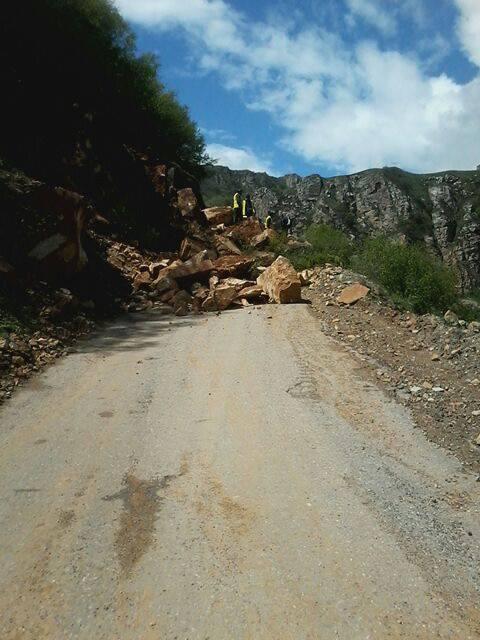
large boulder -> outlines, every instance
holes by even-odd
[[[236,298],[238,294],[238,290],[234,285],[223,283],[215,287],[204,301],[201,308],[205,311],[222,311],[228,308]]]
[[[213,207],[202,210],[207,223],[212,226],[223,224],[228,225],[232,224],[233,217],[233,212],[231,207]]]
[[[272,301],[280,304],[301,302],[301,283],[296,271],[290,262],[284,256],[280,256],[258,277],[257,282]]]
[[[245,256],[228,255],[219,258],[213,262],[213,269],[220,278],[233,277],[241,277],[247,274],[252,266],[254,261],[253,258]]]
[[[183,286],[189,282],[200,281],[205,278],[207,278],[214,267],[214,263],[208,258],[208,251],[205,250],[198,253],[188,260],[184,262],[180,261],[176,261],[161,271],[159,277],[161,279],[167,277],[176,281]]]
[[[256,248],[262,248],[269,244],[271,240],[276,238],[278,236],[277,232],[273,229],[267,228],[259,234],[253,237],[250,242],[251,245]]]
[[[263,231],[263,227],[257,218],[249,218],[234,226],[230,232],[229,230],[228,236],[234,240],[244,245],[248,245],[254,237],[259,235]]]

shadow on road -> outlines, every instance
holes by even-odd
[[[159,334],[168,332],[173,334],[180,329],[194,326],[206,321],[206,317],[202,315],[191,315],[184,317],[177,317],[172,314],[165,314],[154,312],[146,312],[126,315],[111,323],[105,324],[88,337],[78,343],[73,350],[78,353],[91,353],[101,350],[107,354],[114,351],[125,351],[145,349],[154,345]]]

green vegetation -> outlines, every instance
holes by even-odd
[[[305,234],[305,238],[308,242],[310,246],[298,249],[289,249],[287,242],[287,236],[284,234],[279,234],[277,238],[270,243],[271,250],[277,254],[287,255],[297,270],[308,268],[327,263],[331,263],[339,265],[348,266],[354,250],[354,244],[345,233],[328,225],[310,225]]]
[[[352,242],[344,232],[326,225],[310,225],[304,236],[311,246],[293,250],[288,247],[286,235],[280,234],[271,244],[271,250],[278,254],[286,255],[298,271],[327,263],[350,267],[380,285],[398,307],[412,310],[418,313],[443,313],[449,308],[453,309],[463,318],[469,320],[478,319],[478,309],[461,303],[456,288],[457,283],[455,273],[420,245],[404,245],[384,237],[370,238],[359,244]]]
[[[399,306],[411,309],[417,313],[436,312],[443,312],[453,304],[457,299],[455,274],[438,259],[428,253],[423,247],[416,245],[409,246],[394,242],[384,237],[366,240],[358,255],[353,259],[353,267],[385,288],[392,298]]]
[[[151,55],[137,55],[134,35],[109,0],[23,0],[3,3],[0,9],[0,64],[2,71],[2,118],[0,142],[0,155],[10,167],[17,167],[30,176],[77,190],[89,196],[105,211],[120,209],[126,204],[133,218],[145,218],[145,203],[139,201],[142,194],[141,179],[146,177],[134,166],[130,149],[153,159],[176,162],[196,177],[203,175],[203,165],[207,160],[203,138],[187,111],[157,79],[157,60]]]

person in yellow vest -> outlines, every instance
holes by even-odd
[[[267,217],[265,219],[265,225],[266,229],[267,229],[271,228],[272,224],[272,218],[270,214],[268,213]]]
[[[233,224],[235,224],[240,221],[241,213],[241,200],[242,192],[243,191],[240,190],[236,191],[233,197]]]

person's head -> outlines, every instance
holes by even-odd
[[[250,195],[248,192],[246,195],[246,199],[249,200],[250,200]]]

